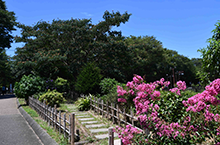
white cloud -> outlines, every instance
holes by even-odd
[[[85,15],[90,17],[93,16],[93,15],[86,12],[82,12],[81,14]]]

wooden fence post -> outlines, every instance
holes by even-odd
[[[55,118],[54,122],[55,126],[54,126],[56,131],[57,127],[57,109],[55,109]]]
[[[107,113],[107,119],[109,119],[109,104],[107,100],[106,106],[107,108],[106,107]]]
[[[48,126],[50,126],[51,113],[50,109],[51,111],[51,107],[49,107],[48,112]]]
[[[116,104],[117,108],[117,111],[118,123],[120,127],[120,119],[119,110],[119,106],[120,105]]]
[[[49,110],[48,112],[49,107],[50,106],[46,105],[46,121],[49,122],[49,112],[48,114]]]
[[[92,111],[92,96],[90,94],[89,98],[90,102],[90,108]]]
[[[72,113],[70,119],[71,117],[70,122],[70,126],[71,126],[70,131],[71,139],[70,137],[71,145],[74,145],[75,133],[74,134],[75,130],[75,115],[76,114]]]
[[[101,100],[102,112],[102,119],[104,116],[104,104],[103,100]]]
[[[130,107],[130,111],[131,117],[132,126],[134,127],[134,119],[132,107]]]
[[[108,131],[109,135],[109,145],[114,145],[114,135],[113,128],[111,126]]]
[[[44,111],[44,119],[46,122],[46,107],[45,100],[43,101]]]
[[[114,107],[112,102],[111,105],[111,109],[112,115],[113,125],[115,123],[115,119],[113,118],[115,118],[114,113]]]
[[[52,127],[54,127],[54,108],[52,108],[52,122],[51,120],[52,124]]]
[[[63,119],[64,125],[64,136],[66,139],[66,112],[63,116],[63,118],[64,120]]]
[[[59,134],[61,134],[61,111],[59,111]]]
[[[123,109],[124,118],[125,124],[125,126],[126,128],[127,120],[125,109],[125,106]]]

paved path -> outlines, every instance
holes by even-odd
[[[16,99],[14,95],[6,95],[4,96],[0,96],[0,145],[42,145],[42,144],[36,135],[19,112],[17,108],[16,101]]]

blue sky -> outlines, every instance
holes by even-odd
[[[215,28],[215,24],[220,18],[220,12],[219,8],[220,2],[219,0],[6,0],[6,5],[9,11],[14,11],[18,22],[28,25],[32,25],[41,20],[47,21],[51,21],[58,18],[64,20],[75,18],[79,19],[86,18],[92,18],[92,23],[96,24],[104,19],[101,18],[106,10],[110,11],[114,10],[123,13],[126,11],[132,15],[127,23],[121,25],[117,30],[122,31],[122,35],[127,36],[133,35],[136,36],[155,36],[157,40],[161,41],[163,43],[163,47],[176,51],[180,54],[192,58],[198,58],[201,54],[197,50],[207,46],[206,40],[212,36],[211,31]],[[7,55],[13,56],[16,47],[22,46],[24,44],[13,43],[11,48],[7,50]],[[20,35],[20,31],[13,31],[13,35]]]

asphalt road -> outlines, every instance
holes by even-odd
[[[0,145],[42,145],[41,141],[39,139],[35,133],[33,131],[25,120],[21,115],[17,108],[16,101],[16,97],[13,95],[7,95],[3,96],[0,96]]]

